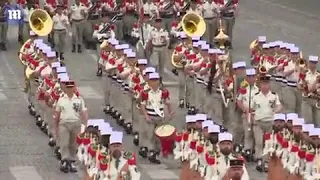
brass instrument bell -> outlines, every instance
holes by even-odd
[[[52,31],[53,25],[53,21],[49,14],[44,10],[40,9],[35,9],[37,10],[33,10],[29,16],[29,25],[32,30],[33,31],[39,36],[46,36]]]
[[[194,12],[190,12],[186,14],[182,17],[182,28],[186,35],[190,37],[197,36],[201,37],[205,32],[206,30],[206,24],[203,18],[198,14]]]
[[[303,68],[307,66],[307,61],[303,58],[299,58],[296,62],[296,66],[301,67],[299,68]]]
[[[23,59],[24,54],[25,56],[24,52],[25,46],[30,43],[31,39],[28,39],[28,40],[24,42],[24,43],[20,49],[19,52],[19,56],[18,54],[19,58],[20,62],[21,60],[22,65],[27,66],[28,65],[27,61]]]
[[[260,66],[258,70],[258,73],[261,75],[266,75],[267,74],[267,70],[265,66]]]
[[[219,31],[218,35],[214,37],[214,40],[218,42],[219,46],[220,49],[224,49],[225,47],[225,43],[229,40],[229,36],[224,33],[224,28],[222,24],[222,20],[220,18],[219,23],[219,27],[218,31]]]

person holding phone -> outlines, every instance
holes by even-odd
[[[232,134],[227,132],[222,132],[224,133],[219,133],[218,138],[218,145],[220,149],[220,153],[221,153],[217,160],[218,161],[217,165],[217,169],[219,173],[219,179],[224,180],[231,180],[229,179],[236,180],[249,180],[249,175],[247,171],[245,166],[244,161],[242,158],[234,156],[232,153],[233,147],[233,138]]]

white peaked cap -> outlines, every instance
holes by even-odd
[[[196,120],[201,120],[206,121],[207,119],[207,114],[196,114],[195,117],[196,115]]]
[[[144,74],[142,75],[146,75],[148,73],[152,73],[156,72],[156,69],[153,67],[146,67],[148,68],[144,69],[142,73]]]
[[[295,126],[303,126],[304,122],[304,119],[300,118],[297,118],[293,120],[292,125]]]
[[[287,114],[286,115],[286,120],[293,120],[298,118],[298,114],[296,113],[289,113]]]
[[[107,41],[110,43],[114,41],[118,41],[114,38],[109,38]]]
[[[310,130],[314,129],[314,124],[303,124],[302,129],[303,132],[310,132]]]
[[[268,44],[264,44],[263,43],[262,48],[267,49],[265,48],[270,48],[270,45]]]
[[[236,62],[232,64],[232,68],[235,69],[239,67],[239,63],[237,62]]]
[[[115,131],[114,130],[111,134],[110,139],[110,144],[121,143],[122,145],[123,139],[123,132]]]
[[[87,123],[87,126],[99,126],[106,123],[104,119],[89,119]]]
[[[103,123],[105,124],[101,124],[99,127],[99,128],[101,135],[110,135],[112,132],[112,128],[109,123]]]
[[[310,55],[309,57],[309,61],[314,62],[318,62],[319,61],[319,57],[318,56]]]
[[[301,50],[297,47],[292,47],[291,49],[290,47],[290,52],[293,53],[299,53],[300,51]]]
[[[199,47],[200,44],[197,42],[193,42],[192,45],[194,47]]]
[[[233,135],[232,134],[227,132],[222,132],[224,133],[219,133],[218,137],[218,141],[220,142],[225,141],[233,141]]]
[[[51,51],[47,53],[46,52],[46,56],[49,58],[53,58],[56,57],[56,52],[55,51]]]
[[[256,75],[256,70],[253,68],[249,69],[246,69],[246,75],[249,76]]]
[[[149,75],[149,79],[160,79],[160,75],[157,73],[150,73]]]
[[[35,43],[35,47],[39,49],[41,49],[43,45],[44,46],[48,46],[42,42],[37,42],[39,43]]]
[[[202,129],[210,127],[212,124],[213,126],[213,121],[211,120],[206,120],[202,122]]]
[[[30,30],[29,35],[31,36],[35,36],[36,34],[34,31]]]
[[[67,71],[66,67],[65,66],[63,67],[58,67],[56,71],[58,73],[66,73]]]
[[[141,65],[147,65],[148,63],[147,59],[138,59],[138,64]]]
[[[238,68],[241,67],[246,67],[246,62],[245,61],[241,61],[239,62],[238,63]]]
[[[259,36],[258,38],[258,42],[266,42],[267,39],[266,36]]]
[[[129,48],[130,49],[126,49],[125,48],[124,53],[128,53],[135,52],[133,50]]]
[[[210,126],[208,128],[208,133],[220,133],[220,126],[214,124]]]
[[[119,45],[119,41],[114,39],[114,41],[113,39],[110,43],[111,45],[115,45],[115,46]]]
[[[183,39],[187,38],[187,36],[184,32],[180,32],[180,38]]]
[[[196,122],[196,118],[195,115],[187,115],[186,118],[186,123],[192,123]]]
[[[218,53],[218,50],[216,49],[209,49],[208,52],[210,54],[214,54]]]
[[[70,80],[70,79],[67,73],[60,73],[62,74],[58,74],[58,78],[60,79],[60,82],[66,82]]]
[[[201,47],[202,50],[209,50],[210,49],[210,45],[208,44],[202,44]]]
[[[312,128],[309,132],[309,136],[320,136],[320,129],[318,128]]]
[[[42,43],[45,41],[42,39],[35,39],[34,42],[35,44]]]
[[[194,41],[199,41],[200,40],[200,36],[193,36],[192,39]]]
[[[275,42],[271,42],[267,44],[269,44],[269,47],[275,47],[276,46]]]
[[[121,47],[123,49],[128,49],[129,48],[129,44],[122,44]]]
[[[44,44],[39,47],[42,51],[47,52],[47,51],[50,52],[48,51],[49,49],[51,53],[51,47],[47,46],[49,45]]]
[[[56,68],[61,66],[61,63],[59,62],[52,62],[51,65],[52,68]]]
[[[203,45],[207,44],[207,42],[203,40],[199,40],[198,43],[198,44],[202,46]]]
[[[118,50],[122,50],[122,45],[119,45],[119,44],[115,46],[115,49]]]
[[[217,54],[223,55],[224,53],[225,55],[225,51],[223,50],[217,49]]]
[[[289,43],[282,42],[284,43],[280,44],[280,48],[286,48],[288,44]]]
[[[128,58],[135,58],[136,57],[136,53],[134,52],[128,52],[130,53],[126,53]]]
[[[281,120],[285,121],[286,117],[286,115],[285,114],[277,113],[279,114],[274,114],[274,119],[272,120]]]

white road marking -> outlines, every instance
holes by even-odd
[[[16,180],[43,180],[43,179],[39,174],[34,166],[17,166],[13,167],[10,167],[10,171],[13,176],[14,176]]]
[[[164,164],[160,165],[142,164],[137,166],[142,169],[142,171],[145,173],[153,180],[177,180],[179,179],[178,175],[177,175],[172,171],[167,170],[168,167],[165,165]]]
[[[82,86],[78,87],[79,91],[84,98],[93,99],[101,99],[103,98],[101,94],[101,93],[98,92],[91,87],[87,86]]]

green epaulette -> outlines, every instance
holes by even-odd
[[[123,154],[124,159],[128,159],[126,160],[131,159],[133,158],[133,153],[131,152],[125,151]]]

